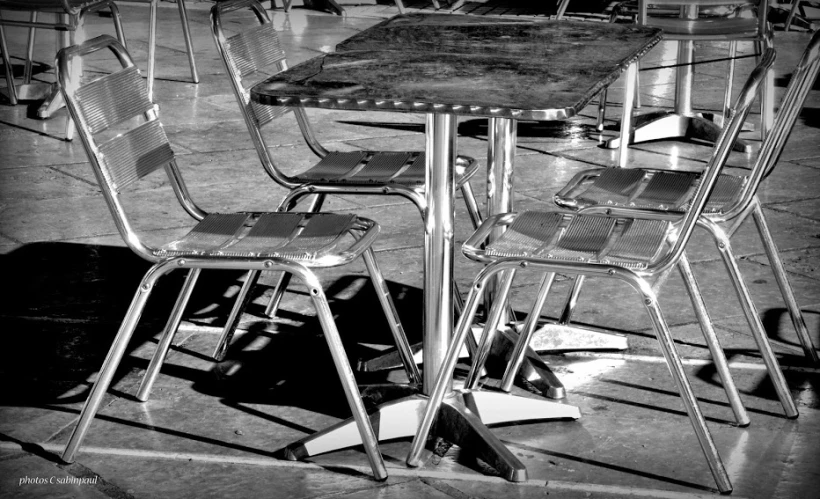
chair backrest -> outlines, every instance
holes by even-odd
[[[776,116],[771,130],[762,144],[751,173],[741,193],[732,205],[724,208],[726,218],[731,218],[745,210],[753,200],[761,182],[770,174],[776,165],[792,131],[795,123],[820,71],[820,31],[814,33],[799,62],[792,73],[789,84]]]
[[[269,152],[262,128],[277,118],[290,111],[294,111],[300,127],[306,137],[313,136],[303,110],[280,106],[273,106],[258,104],[250,99],[250,87],[269,77],[287,69],[286,56],[280,45],[279,38],[265,10],[257,0],[228,0],[215,3],[210,12],[212,32],[218,51],[221,56],[253,143],[265,169],[274,180],[287,187],[291,188],[297,185],[279,169]],[[254,15],[258,23],[236,22],[226,28],[225,16],[249,9]],[[322,156],[328,153],[317,143],[311,144],[309,139],[308,144]],[[236,33],[230,36],[226,33],[227,28]]]
[[[728,110],[727,119],[716,142],[708,163],[694,192],[688,208],[679,224],[678,236],[670,250],[662,260],[652,266],[656,268],[666,268],[677,263],[713,191],[722,170],[737,140],[755,97],[767,74],[772,69],[776,56],[775,50],[770,48],[765,51],[759,64],[752,72],[732,107]],[[634,214],[634,210],[623,210],[631,215]],[[612,209],[613,213],[623,211]],[[665,213],[659,217],[667,218]],[[647,215],[638,214],[639,218]]]
[[[193,202],[184,184],[167,137],[157,115],[157,108],[148,96],[146,83],[124,47],[115,39],[106,34],[59,51],[57,58],[57,75],[68,111],[75,124],[102,191],[120,233],[130,248],[148,260],[156,260],[153,250],[141,241],[131,224],[121,199],[121,194],[138,181],[164,167],[178,200],[189,214],[200,221],[205,215]],[[121,64],[119,70],[89,82],[81,83],[71,74],[72,63],[76,57],[84,57],[108,48]]]
[[[711,39],[715,40],[736,38],[740,35],[751,37],[763,38],[769,35],[771,31],[768,22],[768,0],[688,0],[639,0],[638,11],[638,24],[662,28],[666,39]],[[699,10],[712,10],[725,7],[731,14],[720,16],[699,16],[694,19],[686,19],[687,13]],[[667,13],[671,10],[672,15],[652,16],[653,9],[661,9]],[[754,9],[754,17],[739,15],[740,12],[749,12],[749,6]]]

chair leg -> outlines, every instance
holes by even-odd
[[[194,57],[194,51],[189,26],[187,11],[185,7],[184,0],[177,0],[177,4],[187,51],[188,59],[193,83],[198,84],[199,80],[196,64]]]
[[[291,276],[289,273],[283,271],[280,275],[270,299],[265,310],[265,315],[270,318],[275,318],[284,293],[289,284]],[[299,197],[306,195],[306,193],[301,193],[293,198],[289,195],[284,199],[278,208],[278,211],[290,211],[295,205]],[[316,194],[307,211],[312,212],[320,212],[326,198],[326,194]]]
[[[282,273],[275,285],[273,293],[265,309],[265,315],[272,319],[277,315],[279,307],[285,291],[289,284],[291,276],[287,273]]]
[[[474,193],[469,182],[470,181],[465,181],[460,188],[474,230],[478,228],[483,221]]]
[[[728,56],[729,60],[729,64],[727,78],[727,82],[724,94],[723,117],[724,123],[728,122],[729,114],[728,114],[732,104],[733,84],[735,68],[735,60],[737,53],[737,41],[729,41],[729,52]]]
[[[801,4],[801,0],[792,0],[792,5],[786,20],[784,30],[789,31],[792,23],[797,13],[797,11]]]
[[[555,272],[546,272],[543,277],[536,298],[524,325],[518,341],[515,347],[502,379],[501,388],[504,392],[509,392],[512,388],[516,375],[520,369],[526,355],[526,350],[531,340],[536,328],[541,311],[543,308],[554,280],[555,276]]]
[[[465,340],[469,333],[479,303],[479,299],[484,293],[488,280],[505,267],[491,264],[480,271],[471,288],[462,314],[459,319],[451,342],[439,371],[423,417],[412,443],[406,460],[407,466],[418,467],[421,463],[421,454],[447,391],[448,386]]]
[[[166,264],[158,264],[151,268],[143,278],[104,362],[97,381],[96,381],[82,410],[77,424],[63,452],[62,461],[72,463],[94,417],[106,393],[133,333],[140,318],[141,314],[158,278],[168,270],[160,270],[160,265]]]
[[[0,50],[2,50],[2,57],[4,65],[5,78],[7,83],[7,89],[9,101],[12,106],[17,105],[18,101],[14,80],[13,70],[7,44],[4,27],[0,23]]]
[[[410,382],[414,384],[420,384],[422,380],[417,366],[413,358],[413,353],[405,333],[385,280],[376,262],[372,248],[368,248],[362,255],[369,273],[382,309],[389,323],[394,342],[400,355],[406,373]]]
[[[786,271],[771,233],[766,219],[759,202],[755,201],[753,216],[755,222],[783,298],[789,311],[792,322],[806,357],[814,364],[820,363],[817,352],[810,335],[803,315],[787,277]]]
[[[483,223],[483,218],[475,197],[474,192],[469,181],[465,181],[461,187],[462,195],[474,230],[477,230],[479,226]],[[457,316],[461,314],[463,310],[463,300],[457,286],[454,280],[454,293]],[[507,309],[507,316],[512,322],[516,322],[515,313],[510,304],[508,302]],[[468,346],[473,341],[468,338]]]
[[[558,6],[557,5],[556,19],[560,21],[563,17],[568,6],[569,2],[569,0],[560,0]]]
[[[395,0],[395,3],[398,9],[400,14],[402,14],[406,13],[406,10],[403,4],[402,0]]]
[[[740,273],[728,236],[714,223],[705,219],[698,222],[711,232],[734,286],[748,323],[751,329],[761,355],[780,401],[788,418],[796,418],[799,414],[780,366],[770,344],[764,327],[758,314],[750,293]]]
[[[684,370],[682,362],[676,350],[670,331],[658,305],[657,298],[645,281],[636,279],[627,281],[642,295],[645,307],[650,316],[660,347],[679,392],[689,418],[716,483],[721,493],[731,492],[732,486],[729,478],[718,452]]]
[[[25,63],[23,80],[24,84],[29,84],[31,83],[33,68],[33,57],[36,32],[36,28],[31,27],[28,34],[26,58]],[[30,19],[32,23],[37,23],[38,11],[32,11],[30,15]]]
[[[317,278],[305,269],[299,276],[307,286],[315,307],[338,374],[343,386],[346,397],[354,418],[367,456],[376,480],[383,480],[387,479],[387,472],[378,445],[378,441],[364,407],[352,369],[349,364],[344,348],[326,298]]]
[[[167,354],[181,322],[182,315],[189,300],[202,269],[191,269],[188,274],[162,334],[155,352],[144,375],[137,392],[137,398],[143,402],[147,401],[150,395],[153,385],[166,358]]]
[[[678,268],[685,285],[714,363],[732,409],[738,426],[744,427],[749,425],[750,421],[747,411],[743,405],[729,368],[728,363],[715,331],[689,261],[685,253],[678,264]]]
[[[238,294],[222,332],[216,346],[212,356],[215,361],[221,362],[224,358],[232,338],[239,324],[242,313],[245,309],[250,301],[251,291],[258,281],[261,272],[257,270],[253,270],[248,272],[245,280]]]
[[[497,289],[496,301],[489,311],[481,338],[478,343],[478,348],[472,361],[470,370],[465,381],[465,387],[469,389],[476,389],[480,380],[480,376],[490,352],[501,319],[504,314],[508,297],[515,274],[515,270],[511,269],[504,272]]]
[[[86,38],[85,29],[85,12],[81,12],[77,20],[76,29],[69,32],[67,36],[68,40],[64,42],[64,46],[75,45],[79,45],[85,42]],[[79,86],[83,73],[82,64],[80,60],[75,60],[71,69],[71,77],[75,85]],[[75,127],[73,120],[69,114],[66,118],[65,137],[65,141],[72,141],[74,137]]]
[[[608,88],[605,88],[600,91],[598,98],[598,109],[596,125],[596,130],[600,132],[604,130],[604,123],[606,110],[607,92]]]
[[[585,275],[577,275],[569,294],[560,318],[559,321],[560,324],[569,324],[573,313],[577,305],[577,302],[585,279]]]
[[[771,68],[766,74],[764,83],[761,88],[760,103],[761,124],[760,137],[763,142],[774,124],[774,72]],[[756,63],[760,63],[765,47],[763,42],[755,42],[755,49],[758,54],[756,58]]]
[[[157,9],[157,4],[159,0],[151,0],[149,10],[149,24],[148,47],[148,73],[147,78],[148,96],[149,100],[153,101],[153,90],[155,74],[156,39]]]

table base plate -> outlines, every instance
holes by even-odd
[[[575,406],[538,399],[515,396],[499,392],[463,390],[454,392],[444,400],[431,434],[456,445],[482,460],[494,468],[508,481],[519,482],[527,480],[526,468],[485,425],[524,421],[580,418],[580,410]],[[414,436],[422,419],[428,398],[421,394],[414,394],[379,406],[370,416],[371,423],[379,441],[383,441]],[[284,451],[285,457],[291,461],[362,444],[354,419],[350,418],[290,445]]]
[[[720,127],[713,122],[698,116],[688,116],[664,111],[637,116],[629,142],[633,144],[657,140],[662,140],[678,138],[703,140],[712,143],[716,142],[721,132]],[[751,152],[752,148],[750,144],[743,140],[738,140],[733,147],[735,151],[746,153]],[[616,137],[605,142],[606,148],[615,149],[620,146],[620,138]]]

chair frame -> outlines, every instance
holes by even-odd
[[[793,76],[796,81],[802,82],[802,86],[790,85],[784,98],[772,129],[772,135],[765,140],[749,176],[733,201],[725,203],[718,211],[705,211],[698,222],[712,237],[718,248],[735,287],[751,328],[759,334],[765,334],[763,326],[751,300],[751,296],[740,273],[736,258],[729,242],[732,236],[746,219],[752,214],[757,230],[804,353],[805,357],[815,364],[820,363],[820,358],[810,336],[803,314],[798,304],[757,194],[760,184],[774,169],[812,83],[804,83],[803,79],[813,80],[817,72],[820,44],[815,34]],[[585,184],[601,175],[607,169],[595,169],[580,172],[560,191],[554,196],[554,201],[558,206],[587,213],[609,209],[611,204],[602,205],[592,202],[580,201],[577,197]],[[572,293],[562,317],[565,321],[570,319],[583,280],[576,282]],[[676,176],[682,174],[663,170],[641,169],[647,175],[669,175]],[[666,211],[669,217],[680,217],[680,207],[671,206],[666,210],[658,209],[654,211]]]
[[[269,26],[271,22],[263,6],[256,0],[227,0],[215,4],[211,9],[211,24],[213,37],[223,62],[252,141],[265,171],[277,183],[290,190],[277,208],[282,211],[291,210],[302,197],[316,195],[308,211],[320,211],[326,195],[391,195],[404,197],[412,202],[422,214],[427,208],[422,184],[417,186],[388,181],[364,178],[358,183],[347,182],[342,185],[333,182],[319,181],[308,181],[284,174],[270,155],[255,111],[257,105],[250,100],[250,94],[243,84],[243,74],[228,50],[229,40],[224,31],[222,23],[222,16],[244,9],[250,9],[261,26]],[[461,170],[457,185],[460,189],[474,228],[481,224],[482,218],[468,179],[477,171],[479,166],[477,160],[460,155],[457,159],[457,168]],[[245,280],[214,355],[217,359],[223,356],[251,290],[259,276],[252,273]],[[304,108],[283,108],[279,112],[293,111],[306,144],[320,158],[328,158],[332,153],[320,143],[315,134]],[[286,276],[277,285],[265,313],[271,317],[275,316],[278,306],[287,284]],[[277,45],[278,60],[275,64],[277,72],[288,68],[284,51]],[[454,288],[455,306],[460,307],[462,300],[459,291]],[[379,154],[368,150],[368,154]]]
[[[575,260],[554,258],[550,255],[521,255],[512,249],[507,253],[493,254],[485,244],[493,230],[509,226],[521,215],[514,213],[497,215],[486,220],[462,247],[467,258],[487,264],[474,281],[443,364],[440,370],[425,413],[407,458],[408,465],[417,466],[425,443],[449,386],[459,353],[470,329],[480,296],[491,277],[502,272],[501,290],[487,321],[469,372],[465,381],[465,391],[478,389],[479,375],[489,354],[502,308],[507,300],[515,272],[524,268],[533,268],[547,272],[526,325],[520,336],[504,377],[514,373],[522,360],[534,329],[534,324],[551,286],[555,272],[619,279],[639,293],[649,314],[664,357],[676,384],[702,450],[719,490],[724,493],[732,491],[731,483],[688,380],[667,324],[659,307],[657,291],[674,267],[680,268],[693,301],[700,295],[685,254],[685,246],[696,225],[743,124],[756,93],[774,62],[775,50],[768,50],[746,84],[716,144],[708,166],[696,191],[689,211],[672,221],[639,210],[624,208],[612,208],[607,213],[590,215],[605,220],[621,219],[667,221],[666,248],[640,266],[628,266],[605,260]],[[775,379],[775,386],[783,401],[791,401],[791,418],[798,415],[787,386],[782,386]],[[547,214],[573,218],[581,215],[553,211]],[[717,348],[716,355],[722,357],[722,351]]]
[[[124,70],[97,79],[92,84],[121,75],[140,80],[139,73],[125,48],[109,36],[103,35],[78,46],[62,49],[58,55],[58,76],[69,113],[78,126],[79,134],[118,229],[128,247],[140,256],[154,264],[144,276],[129,308],[62,456],[67,463],[73,461],[120,362],[146,303],[159,278],[176,269],[189,269],[183,288],[175,304],[137,394],[139,400],[146,400],[178,328],[186,305],[200,272],[204,269],[263,271],[283,271],[297,276],[308,288],[348,402],[357,424],[375,479],[385,479],[387,474],[376,437],[367,415],[322,286],[311,268],[333,267],[346,264],[362,255],[375,287],[379,301],[387,317],[395,341],[400,350],[409,352],[409,346],[384,280],[375,260],[372,244],[380,229],[375,222],[350,215],[262,213],[237,213],[242,219],[238,231],[254,217],[302,217],[299,227],[317,217],[324,217],[334,223],[344,222],[314,256],[301,249],[278,251],[276,247],[268,248],[263,227],[260,232],[259,250],[241,250],[235,244],[229,249],[191,238],[195,247],[173,250],[174,246],[153,247],[142,241],[132,225],[119,198],[121,189],[164,165],[176,198],[194,220],[204,222],[209,215],[195,205],[185,185],[158,119],[156,106],[145,95],[112,97],[109,87],[89,98],[90,111],[86,114],[76,97],[79,90],[72,82],[72,60],[106,49],[114,53]],[[151,150],[139,156],[139,161],[125,167],[108,164],[123,154],[133,154],[134,143],[138,138],[128,136],[132,131],[158,130],[149,146]],[[145,118],[145,123],[100,145],[94,135],[141,115]],[[244,240],[244,232],[225,233],[226,227],[219,226],[214,233],[203,228],[201,234],[220,234],[229,241]],[[416,365],[410,362],[405,365],[411,381],[418,381],[419,375]],[[343,247],[340,239],[344,234],[352,235],[353,243]],[[301,237],[297,230],[286,239],[286,246]],[[162,148],[153,142],[162,141]]]

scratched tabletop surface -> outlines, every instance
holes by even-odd
[[[440,14],[407,14],[386,20],[337,45],[336,52],[311,59],[280,73],[253,87],[252,99],[264,104],[359,110],[382,110],[416,112],[445,112],[464,115],[540,120],[558,120],[573,117],[598,93],[617,79],[627,66],[638,59],[661,40],[661,30],[631,25]]]

